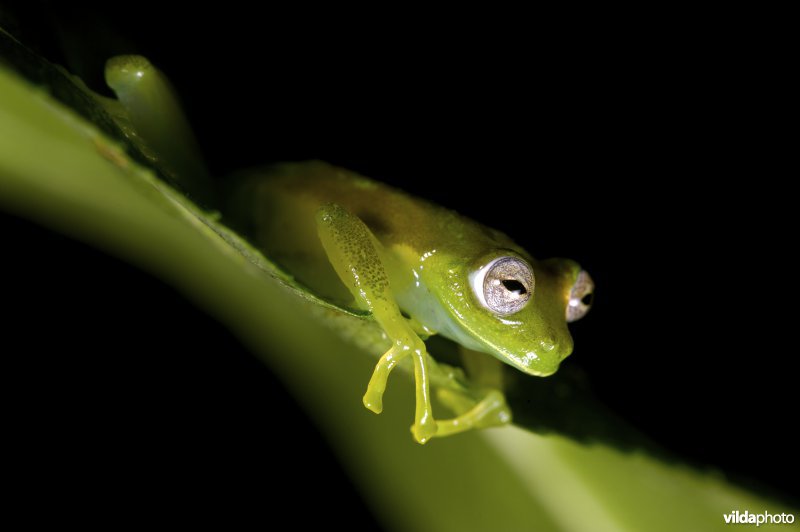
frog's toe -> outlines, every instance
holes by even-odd
[[[414,438],[419,444],[424,444],[437,434],[438,430],[438,424],[432,417],[428,416],[427,418],[419,421],[411,426],[411,431]]]
[[[363,403],[366,408],[377,414],[381,413],[383,408],[382,399],[386,388],[389,375],[392,370],[403,356],[407,356],[407,353],[397,353],[397,349],[393,347],[386,352],[380,359],[376,365],[367,387],[367,391],[363,397]]]
[[[383,392],[372,388],[373,387],[368,387],[367,391],[363,397],[363,403],[366,408],[371,411],[377,414],[381,414],[383,407],[382,402],[382,398]]]

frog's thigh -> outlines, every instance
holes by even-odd
[[[382,398],[390,372],[403,357],[414,356],[416,392],[415,423],[411,429],[418,442],[423,443],[436,433],[437,427],[432,415],[426,349],[424,344],[402,316],[390,288],[388,278],[376,248],[380,245],[363,222],[339,205],[331,204],[320,208],[317,214],[317,229],[323,247],[337,274],[359,303],[372,313],[377,322],[394,344],[380,359],[374,371],[364,398],[364,406],[379,414],[382,409]]]

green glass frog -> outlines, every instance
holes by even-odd
[[[430,400],[429,355],[423,339],[438,333],[470,350],[485,353],[530,375],[551,376],[574,348],[567,324],[586,315],[594,286],[590,276],[570,259],[536,260],[509,237],[449,210],[346,170],[321,162],[280,164],[260,173],[247,193],[255,212],[256,241],[272,259],[321,297],[345,307],[357,306],[369,312],[393,345],[378,361],[362,402],[375,413],[382,412],[382,398],[391,370],[406,356],[413,360],[417,408],[412,433],[418,442],[471,429],[509,423],[511,414],[500,390],[485,390],[482,398],[454,419],[434,419]],[[451,396],[444,401],[458,411],[470,403]]]

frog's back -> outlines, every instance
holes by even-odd
[[[321,162],[314,161],[301,163],[283,163],[259,172],[244,190],[249,206],[245,209],[253,214],[251,236],[266,255],[286,271],[321,296],[343,306],[349,306],[353,299],[331,268],[317,235],[315,216],[320,206],[331,203],[339,204],[362,220],[382,244],[390,249],[402,247],[413,255],[421,256],[426,250],[439,249],[444,239],[453,254],[466,257],[475,254],[475,248],[505,236],[458,215],[454,212],[409,195],[401,191],[346,170]]]
[[[361,219],[383,243],[392,244],[399,240],[416,248],[424,248],[436,243],[431,241],[432,233],[420,229],[435,226],[455,214],[445,209],[409,195],[392,187],[320,161],[299,163],[285,163],[273,166],[259,181],[257,191],[260,207],[277,202],[311,212],[311,222],[305,214],[303,218],[313,225],[313,215],[321,205],[332,203],[339,204]],[[298,212],[280,215],[296,221]]]

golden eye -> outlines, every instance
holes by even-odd
[[[528,263],[518,257],[502,257],[494,260],[476,272],[473,277],[472,282],[473,289],[478,299],[485,307],[499,315],[507,315],[515,313],[522,309],[532,297],[535,285],[533,271]]]
[[[570,293],[566,311],[566,318],[567,322],[574,322],[584,317],[591,307],[594,289],[594,283],[589,275],[586,271],[581,270],[578,274]]]

